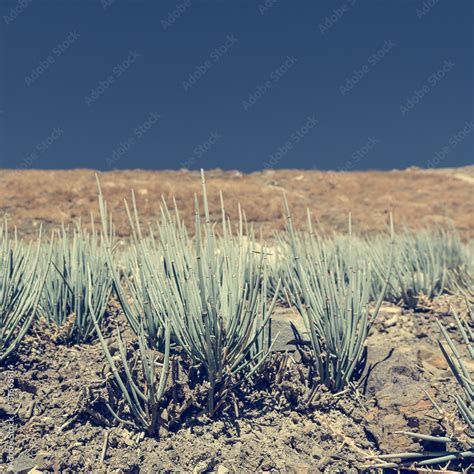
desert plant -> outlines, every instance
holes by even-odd
[[[109,412],[116,421],[143,429],[150,436],[158,435],[160,427],[166,422],[161,415],[165,407],[164,395],[166,390],[169,373],[170,349],[170,323],[168,319],[165,324],[164,347],[164,355],[149,348],[143,331],[140,331],[138,339],[138,350],[132,354],[128,353],[120,332],[117,327],[118,357],[113,357],[100,329],[99,322],[95,314],[95,309],[91,296],[93,291],[89,291],[88,296],[89,309],[94,326],[111,372],[109,379],[113,382],[109,388],[109,398],[104,402]],[[89,288],[92,285],[89,272]]]
[[[448,275],[448,279],[447,290],[454,294],[459,294],[465,297],[470,304],[474,304],[474,241],[472,240],[461,247],[461,254],[462,256],[460,264],[451,268]]]
[[[268,332],[270,316],[276,302],[276,298],[269,304],[266,299],[267,289],[266,252],[258,247],[253,239],[244,239],[244,217],[240,211],[239,230],[235,236],[226,218],[222,202],[222,231],[220,237],[210,220],[204,173],[202,173],[202,185],[205,221],[202,225],[197,196],[195,200],[195,239],[190,239],[175,207],[173,215],[163,201],[161,208],[161,221],[158,227],[159,244],[153,239],[143,239],[134,197],[132,211],[127,207],[135,250],[136,262],[132,283],[128,285],[133,301],[128,302],[127,293],[118,275],[114,272],[114,284],[125,314],[133,329],[138,334],[143,326],[149,345],[163,351],[165,330],[167,318],[171,321],[171,341],[182,348],[193,363],[201,368],[208,385],[208,412],[211,417],[220,407],[233,387],[248,377],[260,367],[269,352]],[[100,193],[101,213],[105,227],[107,220],[107,207]],[[107,254],[110,262],[114,259],[109,246]]]
[[[345,259],[346,255],[341,240],[342,236],[336,236],[324,237],[317,233],[312,225],[310,212],[307,209],[307,219],[309,232],[299,232],[295,230],[296,239],[292,240],[289,232],[280,232],[275,235],[275,239],[276,245],[268,250],[272,257],[272,264],[269,281],[269,295],[274,296],[276,287],[279,281],[281,281],[280,290],[278,296],[279,302],[283,304],[289,304],[289,295],[297,293],[302,297],[298,279],[295,280],[292,275],[297,271],[296,261],[293,256],[292,246],[296,246],[299,259],[305,260],[311,258],[323,261],[329,267],[336,265],[341,271],[346,272],[347,268]]]
[[[445,286],[447,271],[446,261],[442,254],[436,252],[435,242],[428,233],[419,233],[415,235],[406,233],[398,239],[396,248],[400,255],[395,261],[394,278],[397,284],[397,288],[400,292],[399,297],[409,306],[416,306],[417,297],[423,295],[431,299],[442,292]]]
[[[356,259],[350,247],[346,261],[336,254],[330,257],[321,245],[319,245],[312,228],[311,219],[308,220],[309,232],[304,239],[296,234],[292,222],[288,204],[285,197],[285,205],[287,216],[287,225],[290,234],[294,271],[290,272],[293,283],[292,287],[300,289],[290,296],[303,319],[310,341],[314,363],[314,368],[319,382],[325,385],[333,392],[338,392],[347,387],[354,375],[361,367],[369,329],[380,308],[389,279],[393,250],[387,263],[383,286],[374,309],[369,310],[370,268],[366,260]],[[351,227],[349,222],[349,236],[348,245],[351,246]],[[391,221],[391,234],[393,237],[393,225]]]
[[[424,230],[415,234],[408,231],[395,236],[395,250],[393,268],[393,274],[386,298],[396,303],[401,303],[412,308],[416,307],[420,296],[424,296],[430,299],[444,292],[449,287],[449,279],[454,277],[463,266],[464,252],[458,236],[456,232],[436,231]],[[371,254],[375,268],[380,272],[387,260],[389,251],[382,238],[378,237],[367,241],[372,250]],[[464,283],[459,279],[460,284]]]
[[[474,278],[467,265],[463,265],[458,268],[450,272],[448,282],[448,290],[453,294],[459,294],[465,297],[470,303],[470,304],[474,304]]]
[[[94,326],[88,302],[90,296],[96,317],[99,324],[103,317],[112,291],[112,279],[105,256],[103,243],[92,222],[92,229],[90,233],[83,229],[79,223],[74,227],[72,234],[63,226],[56,241],[49,263],[47,254],[42,262],[46,266],[51,263],[52,268],[47,277],[42,296],[42,312],[48,324],[56,327],[63,335],[64,342],[89,342],[95,335]],[[89,267],[92,280],[91,287],[87,283],[88,273]],[[109,240],[114,237],[109,234]]]
[[[449,232],[441,230],[426,230],[414,234],[408,230],[394,236],[393,275],[384,298],[395,303],[402,303],[410,307],[415,307],[421,294],[431,298],[446,290],[466,295],[472,299],[472,273],[469,269],[472,264],[469,257],[469,251],[461,243],[456,231],[452,228]],[[371,301],[377,301],[384,285],[386,265],[391,253],[391,238],[385,235],[370,235],[365,237],[338,235],[324,237],[316,234],[312,237],[297,232],[298,252],[301,258],[307,255],[309,249],[314,254],[316,246],[320,254],[324,253],[324,257],[341,266],[346,274],[349,269],[349,251],[356,259],[370,261],[372,267],[369,293]],[[288,233],[279,232],[275,236],[276,245],[269,250],[272,255],[272,269],[269,286],[270,296],[274,295],[274,284],[279,278],[285,283],[281,288],[279,296],[280,303],[287,303],[287,298],[284,289],[294,291],[289,275],[295,271],[295,263],[291,255]],[[314,243],[309,243],[310,238]]]
[[[111,225],[106,203],[101,190],[100,183],[97,179],[99,194],[99,200],[105,246],[105,254],[112,277],[114,289],[125,316],[136,336],[143,333],[149,347],[164,351],[164,335],[166,307],[162,305],[159,283],[164,273],[168,274],[165,267],[161,248],[152,234],[147,238],[142,237],[133,191],[132,197],[136,221],[132,217],[128,204],[125,202],[132,232],[132,241],[129,249],[122,258],[122,271],[117,270],[116,257],[111,241],[107,237]],[[160,279],[156,280],[153,272],[157,273]]]
[[[445,342],[438,341],[440,349],[448,365],[458,384],[460,391],[454,395],[458,408],[458,413],[447,413],[439,408],[435,402],[430,398],[433,404],[440,414],[446,430],[446,436],[434,436],[410,432],[399,432],[408,437],[440,445],[440,449],[436,451],[413,453],[397,453],[378,456],[382,460],[400,460],[396,462],[386,463],[377,467],[392,468],[408,465],[419,466],[439,464],[455,461],[465,461],[470,463],[474,462],[474,380],[468,366],[463,358],[461,346],[464,346],[465,356],[474,362],[474,335],[471,328],[474,323],[474,315],[466,299],[468,317],[463,321],[453,309],[452,312],[455,319],[461,341],[459,347],[443,325],[438,319],[437,321]],[[451,445],[451,449],[446,448],[446,444]]]
[[[41,240],[41,230],[35,251],[31,242],[27,246],[18,240],[16,232],[13,238],[10,238],[6,220],[0,226],[0,364],[4,361],[17,347],[31,326],[37,312],[39,300],[49,267],[39,268],[39,264]],[[47,253],[51,254],[52,245]]]
[[[451,370],[463,392],[464,396],[456,395],[456,401],[458,405],[459,411],[464,421],[469,428],[471,434],[474,434],[474,379],[468,369],[455,345],[453,340],[442,323],[438,319],[437,321],[445,341],[445,345],[439,340],[439,346]],[[467,300],[466,304],[468,316],[465,320],[461,320],[457,313],[452,309],[453,314],[461,337],[469,358],[474,362],[474,334],[471,329],[474,324],[474,314]]]

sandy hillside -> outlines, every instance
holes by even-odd
[[[434,170],[413,169],[385,172],[354,172],[346,173],[292,170],[268,171],[244,174],[234,171],[211,170],[206,173],[211,210],[216,218],[220,217],[219,190],[223,191],[228,215],[232,218],[238,217],[238,200],[252,223],[267,236],[284,225],[282,194],[287,192],[295,221],[304,222],[307,206],[311,209],[325,231],[345,231],[347,224],[347,215],[351,211],[355,230],[361,233],[386,230],[389,210],[393,211],[397,227],[407,226],[414,229],[429,226],[445,226],[453,223],[465,239],[471,237],[474,226],[473,210],[474,198],[474,166],[456,169]],[[41,222],[48,231],[62,222],[70,222],[78,218],[88,221],[91,210],[97,215],[97,192],[94,170],[53,171],[28,171],[0,170],[0,214],[7,214],[12,224],[18,226],[22,234],[33,235]],[[156,172],[135,170],[99,173],[104,193],[113,212],[118,234],[128,236],[129,230],[122,199],[130,197],[130,190],[134,189],[143,222],[151,221],[158,215],[161,194],[171,203],[171,197],[175,195],[183,217],[191,224],[193,213],[193,194],[200,191],[199,173],[194,171],[164,171]]]

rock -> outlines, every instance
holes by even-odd
[[[385,328],[389,328],[395,326],[399,322],[402,315],[402,310],[399,306],[391,305],[383,305],[380,309],[377,318]]]
[[[226,474],[230,472],[230,470],[223,465],[221,464],[216,467],[215,472],[217,474]]]
[[[377,403],[380,408],[390,410],[410,404],[417,403],[424,396],[424,392],[417,393],[405,387],[401,387],[397,389],[394,389],[394,385],[389,385],[384,389],[379,391],[376,396]]]
[[[448,365],[445,359],[441,353],[437,346],[435,345],[436,351],[426,347],[423,347],[418,350],[418,357],[421,362],[425,368],[429,369],[433,369],[443,371],[448,369]]]
[[[398,316],[393,316],[395,317],[390,318],[386,320],[385,320],[383,324],[385,328],[389,328],[395,326],[398,320],[399,320]]]
[[[10,464],[6,472],[9,474],[26,474],[37,467],[37,460],[33,459],[24,453],[20,453],[18,457]]]
[[[313,472],[308,464],[298,463],[287,463],[285,467],[286,467],[286,473],[289,474],[308,474],[311,472]]]
[[[312,447],[311,451],[311,455],[313,458],[320,459],[324,456],[324,451],[322,447],[316,444]]]
[[[194,474],[200,474],[205,472],[209,470],[212,460],[210,458],[209,460],[205,460],[198,463],[194,468],[192,472]]]
[[[277,339],[276,340],[273,346],[273,352],[290,351],[295,351],[297,347],[297,338],[293,329],[292,325],[295,327],[300,336],[304,340],[308,340],[306,329],[301,316],[290,309],[278,308],[272,318],[272,337]]]
[[[433,409],[433,405],[429,399],[425,398],[418,401],[417,404],[400,407],[400,413],[404,415],[410,429],[419,428],[421,423],[425,422],[432,413]]]
[[[400,390],[407,386],[417,386],[416,382],[419,380],[419,370],[415,363],[407,358],[399,349],[392,349],[386,345],[376,345],[371,347],[368,353],[368,360],[362,377],[367,377],[364,384],[365,393],[370,396],[378,398],[384,391],[392,392],[387,395],[393,397],[401,396]],[[422,388],[417,387],[418,392],[423,393]]]
[[[394,431],[400,430],[401,429],[406,426],[403,416],[395,414],[389,414],[385,416],[382,419],[383,426],[385,430]]]
[[[394,452],[413,451],[419,448],[418,442],[408,437],[395,433],[399,431],[414,431],[422,433],[435,433],[438,426],[436,412],[425,391],[434,397],[435,395],[428,378],[423,377],[419,367],[420,363],[419,358],[408,356],[412,353],[405,354],[403,348],[391,349],[382,345],[375,345],[369,353],[368,365],[365,370],[367,377],[365,387],[367,396],[376,400],[376,407],[368,412],[365,417],[368,424],[368,430],[376,440],[380,450],[384,452]],[[436,354],[427,350],[424,357],[429,359],[436,358]]]
[[[382,306],[379,311],[378,316],[380,317],[384,317],[391,318],[397,316],[401,316],[402,314],[402,308],[398,306],[394,305],[390,305],[390,306],[386,305],[382,305]]]

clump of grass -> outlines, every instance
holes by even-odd
[[[56,328],[64,341],[77,343],[90,342],[95,336],[94,326],[88,301],[89,297],[98,322],[102,321],[112,290],[112,278],[107,263],[103,242],[92,221],[92,232],[88,232],[78,223],[71,233],[63,226],[53,248],[52,256],[44,255],[43,265],[52,267],[47,277],[42,296],[42,312],[47,324]],[[90,273],[93,285],[88,286],[88,277]],[[111,234],[108,239],[113,239]]]
[[[270,317],[276,302],[276,296],[270,304],[266,299],[267,285],[266,252],[258,247],[253,238],[244,239],[244,216],[239,210],[239,231],[234,235],[222,205],[221,233],[211,224],[204,176],[202,172],[202,184],[204,211],[204,224],[201,219],[199,202],[195,196],[195,237],[190,239],[176,207],[172,214],[163,200],[161,208],[161,221],[158,226],[157,240],[153,237],[146,239],[142,235],[134,197],[132,211],[127,207],[132,233],[135,263],[132,267],[132,278],[125,288],[118,272],[112,270],[117,295],[130,325],[138,336],[142,330],[149,346],[163,352],[166,348],[166,328],[169,320],[171,342],[181,348],[193,364],[199,368],[208,387],[207,413],[212,417],[221,406],[235,387],[253,374],[263,363],[270,351],[268,336]],[[107,226],[107,207],[101,194],[100,202],[103,227]],[[114,267],[110,244],[107,250],[109,266]],[[128,301],[127,288],[132,296],[132,301]]]
[[[105,404],[113,419],[120,423],[144,430],[148,436],[159,436],[160,426],[166,425],[164,414],[166,407],[165,393],[169,376],[170,358],[170,324],[168,320],[165,327],[164,344],[164,351],[163,355],[148,347],[145,335],[142,331],[138,338],[138,351],[132,354],[127,353],[126,346],[117,328],[118,357],[113,357],[100,329],[92,302],[89,297],[90,312],[93,316],[93,322],[111,372],[110,376],[113,382],[109,388],[108,397]]]
[[[396,236],[393,275],[387,294],[387,299],[397,303],[402,303],[409,308],[416,308],[420,297],[433,298],[444,292],[449,287],[452,280],[464,265],[464,251],[458,236],[454,231],[449,232],[441,231],[436,232],[428,231],[422,231],[415,234],[407,231]],[[379,272],[387,260],[389,251],[383,238],[377,237],[366,241],[372,249],[372,256],[375,266]],[[456,282],[462,285],[464,281],[456,278]]]
[[[6,219],[0,226],[0,363],[4,362],[8,356],[12,354],[28,331],[37,313],[41,293],[49,267],[40,268],[39,264],[41,240],[41,230],[35,250],[32,243],[26,245],[19,241],[16,232],[12,239],[9,235]],[[52,244],[47,252],[51,256]]]
[[[432,298],[446,291],[461,293],[473,300],[472,287],[472,273],[469,269],[469,252],[462,244],[457,233],[453,228],[450,232],[438,230],[424,231],[414,234],[408,231],[394,235],[393,271],[391,280],[385,294],[386,300],[415,309],[421,297]],[[391,238],[385,235],[368,236],[364,237],[339,235],[329,236],[320,236],[313,230],[311,236],[296,231],[298,251],[301,258],[306,257],[309,252],[318,253],[320,258],[328,261],[330,266],[338,265],[344,273],[348,273],[350,257],[349,252],[359,260],[365,260],[371,263],[370,288],[369,294],[372,301],[377,301],[384,285],[386,265],[392,251]],[[292,288],[293,283],[289,275],[296,270],[295,263],[292,259],[288,233],[277,233],[275,239],[277,244],[268,251],[272,254],[273,268],[270,277],[270,295],[274,294],[273,282],[280,278],[285,282],[278,296],[281,303],[287,303],[286,291],[294,292],[299,290]]]
[[[369,312],[371,269],[366,260],[357,259],[351,247],[351,227],[349,222],[348,259],[342,259],[336,254],[329,253],[313,231],[311,219],[308,218],[308,233],[303,237],[297,234],[294,230],[288,205],[285,198],[285,204],[293,261],[293,270],[288,270],[292,280],[291,298],[303,319],[310,341],[317,382],[324,384],[331,392],[340,392],[348,386],[363,363],[366,341],[369,330],[380,308],[388,284],[393,252],[387,262],[383,285],[373,310]],[[391,233],[393,238],[393,225],[391,221]]]

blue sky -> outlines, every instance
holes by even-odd
[[[248,171],[271,167],[350,170],[471,165],[474,140],[473,107],[473,2],[467,0],[301,1],[269,0],[210,1],[94,0],[2,0],[0,23],[0,166],[11,168],[64,168],[129,169],[221,168]]]

